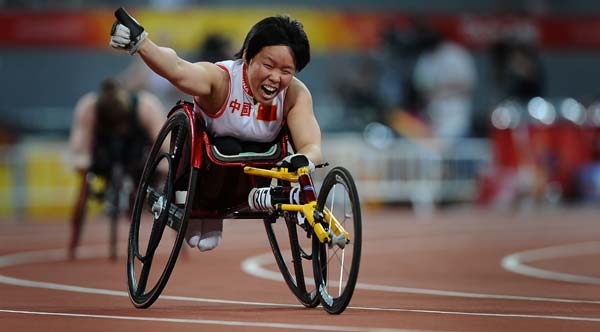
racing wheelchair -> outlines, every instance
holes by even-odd
[[[317,196],[308,167],[304,166],[297,169],[276,166],[294,146],[284,131],[268,151],[257,153],[242,153],[238,155],[224,155],[212,141],[204,128],[202,118],[194,113],[193,104],[181,100],[171,111],[150,152],[139,185],[133,208],[128,244],[127,272],[129,297],[136,308],[148,308],[157,300],[167,283],[179,255],[188,223],[200,218],[245,219],[262,219],[275,260],[286,284],[302,305],[313,308],[321,304],[328,313],[337,314],[343,312],[351,300],[358,277],[361,252],[361,215],[359,198],[352,176],[345,168],[336,167],[327,172]],[[274,226],[284,224],[287,232],[276,232]],[[312,277],[305,274],[306,266],[312,267]]]
[[[70,259],[75,259],[80,240],[84,222],[86,218],[90,203],[93,201],[102,204],[103,214],[109,219],[109,258],[115,262],[117,258],[117,243],[118,223],[120,216],[125,215],[130,210],[130,197],[134,189],[134,182],[132,176],[128,170],[126,165],[120,160],[107,156],[106,160],[111,160],[110,164],[105,162],[102,167],[95,164],[88,169],[80,172],[80,187],[78,197],[71,218],[71,233],[68,248],[68,255]],[[116,142],[111,142],[107,148],[103,150],[103,154],[115,154],[114,151],[123,149],[122,144],[112,144]]]

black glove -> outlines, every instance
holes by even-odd
[[[111,30],[111,39],[110,43],[111,47],[118,49],[127,50],[130,54],[134,54],[143,40],[147,38],[148,34],[140,24],[121,7],[115,12],[115,16],[117,19],[114,23]]]
[[[309,167],[309,172],[313,172],[315,170],[315,166],[313,162],[308,159],[309,158],[302,154],[294,154],[286,157],[277,165],[287,168],[292,171],[295,171],[302,167]]]

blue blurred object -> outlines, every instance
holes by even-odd
[[[600,202],[600,163],[592,163],[583,167],[582,167],[577,176],[577,182],[579,191],[581,196],[581,200],[585,202]]]

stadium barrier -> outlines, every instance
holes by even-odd
[[[442,202],[472,202],[477,196],[477,178],[479,169],[491,161],[488,140],[473,139],[463,140],[452,147],[442,147],[442,141],[393,139],[385,149],[374,148],[359,134],[327,134],[323,141],[324,153],[331,166],[343,166],[349,169],[355,177],[362,203],[409,203],[426,206]],[[15,145],[0,147],[0,221],[8,222],[20,219],[67,220],[75,200],[79,179],[68,163],[65,141],[26,140]]]
[[[395,139],[387,143],[385,148],[378,148],[368,142],[360,135],[337,134],[327,136],[323,143],[324,153],[332,164],[344,166],[349,169],[355,178],[362,202],[370,203],[397,203],[408,202],[414,204],[434,204],[442,202],[471,202],[476,199],[478,191],[478,176],[481,169],[491,163],[491,156],[488,139],[463,139],[450,146],[446,146],[444,141],[433,139],[410,140],[406,139]]]

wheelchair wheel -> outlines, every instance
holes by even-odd
[[[311,289],[307,290],[307,284],[304,272],[303,261],[307,264],[312,260],[312,256],[310,252],[307,253],[310,243],[308,237],[304,239],[298,237],[298,229],[301,235],[307,234],[305,230],[298,225],[296,218],[288,217],[284,218],[286,227],[285,228],[274,218],[264,220],[267,235],[278,267],[286,283],[292,292],[304,306],[312,308],[317,306],[319,302],[315,286]],[[309,281],[314,285],[311,278]],[[284,247],[280,246],[280,241]]]
[[[336,167],[326,175],[317,199],[317,211],[329,210],[350,235],[350,240],[342,249],[340,246],[321,243],[316,236],[313,236],[312,244],[314,277],[317,285],[321,304],[328,313],[339,314],[345,310],[352,297],[357,280],[360,262],[362,239],[361,230],[361,215],[359,199],[355,184],[350,174],[345,168]],[[327,222],[323,220],[323,226],[328,229]]]
[[[186,114],[181,111],[173,114],[162,128],[147,160],[138,189],[133,209],[131,225],[129,236],[127,271],[129,297],[136,308],[148,308],[159,296],[167,282],[178,257],[187,227],[187,221],[190,213],[195,190],[197,170],[192,167],[190,162],[192,141],[191,128]]]

